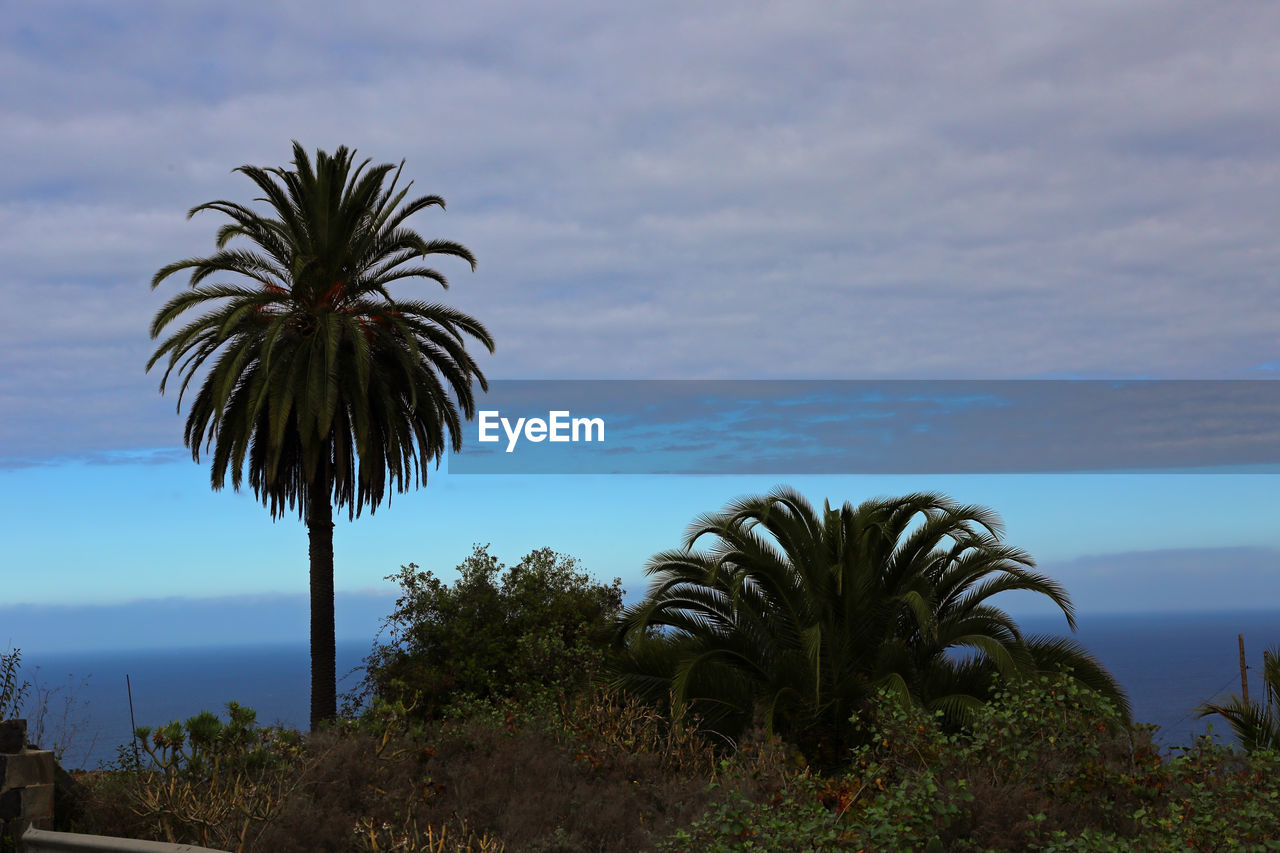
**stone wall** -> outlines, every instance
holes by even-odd
[[[43,829],[53,826],[55,763],[52,751],[28,748],[26,740],[26,722],[22,720],[0,721],[0,824],[16,842],[29,824]]]

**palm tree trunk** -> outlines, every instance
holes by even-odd
[[[310,583],[311,706],[310,729],[315,732],[321,723],[336,718],[336,654],[335,641],[333,532],[330,477],[328,470],[323,470],[310,484],[307,525],[309,538]]]

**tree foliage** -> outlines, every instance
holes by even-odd
[[[459,702],[528,701],[536,697],[584,688],[599,666],[607,644],[607,626],[621,608],[620,579],[610,584],[598,583],[580,569],[579,561],[546,548],[533,551],[509,568],[488,552],[488,546],[476,545],[472,554],[457,567],[458,579],[451,585],[412,563],[391,577],[402,589],[394,611],[384,623],[388,642],[376,644],[367,662],[365,691],[381,699],[418,705],[421,713],[430,717]]]
[[[1031,591],[1054,601],[1074,629],[1073,608],[1064,588],[1035,569],[1031,556],[1000,541],[1001,520],[987,508],[962,505],[942,495],[923,493],[816,511],[798,492],[782,486],[765,496],[747,497],[693,521],[682,548],[654,555],[646,570],[655,580],[646,599],[622,613],[615,636],[614,683],[655,700],[689,704],[716,730],[735,738],[757,714],[768,730],[843,744],[849,718],[878,688],[946,715],[954,724],[971,715],[991,693],[994,674],[1012,675],[1070,667],[1076,677],[1107,694],[1128,713],[1121,688],[1083,648],[1067,639],[1024,636],[1015,621],[990,600],[1005,591]],[[705,537],[713,542],[706,551],[692,550]]]
[[[168,332],[146,365],[148,370],[163,362],[162,393],[175,373],[182,378],[178,399],[201,376],[186,422],[184,440],[197,462],[209,451],[212,487],[221,490],[228,476],[237,490],[245,479],[275,518],[296,507],[309,529],[312,631],[312,727],[337,712],[334,664],[332,508],[374,512],[392,489],[402,492],[425,483],[427,468],[449,448],[461,449],[461,418],[474,416],[473,380],[487,387],[478,365],[465,347],[470,338],[492,351],[493,339],[478,320],[443,304],[393,298],[390,286],[415,277],[447,287],[444,275],[419,263],[429,255],[454,256],[475,267],[475,257],[461,243],[425,239],[405,224],[411,215],[445,202],[432,194],[407,201],[411,183],[399,189],[400,167],[355,162],[353,151],[341,146],[332,156],[319,150],[314,163],[295,141],[293,169],[240,166],[270,210],[265,215],[234,201],[220,200],[195,206],[188,215],[212,210],[230,219],[217,230],[215,254],[168,263],[153,276],[152,288],[179,272],[190,272],[188,289],[167,301],[151,322],[152,339]]]
[[[398,281],[419,277],[447,287],[444,275],[417,262],[431,254],[458,257],[475,268],[475,256],[458,242],[426,239],[404,225],[412,214],[445,203],[434,194],[404,202],[412,184],[399,189],[400,167],[354,162],[354,151],[318,152],[314,166],[303,147],[294,142],[294,169],[239,167],[263,195],[272,212],[266,217],[236,202],[223,200],[197,205],[187,215],[214,210],[231,219],[218,230],[214,255],[172,262],[154,274],[153,288],[175,273],[190,271],[189,288],[168,301],[153,318],[151,336],[157,338],[179,319],[203,310],[159,344],[146,367],[165,362],[161,392],[175,370],[183,377],[178,402],[206,362],[210,363],[188,414],[184,439],[197,462],[204,447],[212,447],[211,481],[215,489],[223,488],[228,474],[239,489],[247,461],[249,485],[276,517],[294,506],[304,518],[310,497],[306,487],[318,477],[331,480],[324,496],[355,515],[367,507],[372,513],[385,497],[388,483],[400,492],[425,481],[427,466],[449,447],[461,448],[461,415],[473,416],[472,379],[487,389],[483,375],[464,345],[470,337],[492,351],[493,340],[480,322],[443,304],[394,299],[388,288]],[[228,248],[235,239],[246,239],[254,249]],[[210,277],[231,275],[234,283],[209,283]]]

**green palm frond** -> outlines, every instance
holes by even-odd
[[[1012,676],[1067,668],[1079,680],[1129,709],[1119,686],[1083,648],[1064,639],[1024,638],[1013,619],[989,602],[1003,591],[1031,591],[1053,600],[1074,627],[1071,599],[1057,582],[1036,570],[1029,554],[1001,542],[1002,521],[989,509],[960,504],[943,495],[925,492],[817,510],[795,490],[782,485],[767,494],[734,499],[721,511],[696,517],[680,549],[656,554],[645,568],[652,582],[646,599],[623,612],[615,631],[615,681],[620,686],[634,685],[649,698],[718,708],[703,719],[732,741],[751,717],[743,703],[749,700],[766,724],[796,736],[820,721],[826,731],[842,725],[880,687],[944,714],[959,725],[990,695],[996,673]]]
[[[404,279],[424,279],[445,287],[445,276],[419,262],[429,255],[456,256],[475,268],[475,256],[458,242],[426,239],[404,225],[410,214],[445,204],[438,195],[407,199],[408,187],[398,187],[399,168],[355,161],[353,151],[317,152],[314,160],[295,142],[293,168],[238,167],[259,191],[266,213],[224,199],[195,206],[188,216],[214,211],[230,219],[218,229],[215,254],[166,264],[153,276],[153,288],[177,273],[188,273],[188,288],[170,299],[155,316],[150,330],[155,340],[185,317],[188,323],[160,341],[146,369],[165,363],[161,391],[175,370],[182,378],[179,405],[188,386],[196,386],[184,437],[195,458],[211,453],[214,488],[246,480],[275,517],[293,508],[303,517],[309,498],[306,486],[317,477],[332,477],[331,499],[353,517],[389,499],[388,489],[402,491],[425,482],[428,465],[461,444],[461,421],[475,415],[473,384],[488,385],[467,344],[476,343],[493,352],[494,341],[480,321],[440,303],[393,299],[386,286]]]
[[[1246,702],[1243,696],[1236,695],[1223,702],[1202,704],[1197,710],[1198,716],[1218,715],[1227,720],[1243,748],[1249,751],[1263,749],[1280,750],[1280,646],[1264,651],[1263,682],[1265,700],[1261,703],[1254,701]]]

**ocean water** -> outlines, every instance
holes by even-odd
[[[1209,730],[1222,741],[1234,741],[1226,721],[1218,717],[1197,718],[1193,710],[1200,704],[1241,692],[1237,635],[1244,634],[1251,698],[1256,701],[1263,696],[1261,677],[1263,651],[1280,645],[1280,611],[1255,611],[1191,614],[1114,614],[1078,617],[1079,631],[1073,637],[1091,650],[1127,691],[1135,721],[1158,725],[1157,740],[1167,748],[1186,746]],[[1025,631],[1066,635],[1060,615],[1056,620],[1024,619],[1019,622]]]
[[[27,655],[22,660],[24,677],[50,692],[46,705],[43,746],[65,745],[64,767],[93,769],[116,758],[119,747],[131,740],[130,692],[136,725],[153,727],[187,719],[205,710],[225,715],[226,704],[233,700],[256,711],[258,724],[276,724],[305,729],[309,723],[310,655],[305,643],[287,644]],[[338,642],[336,650],[339,696],[357,686],[363,673],[357,671],[370,649],[371,643]],[[31,735],[37,723],[28,709],[28,728]]]
[[[129,742],[131,730],[126,674],[131,685],[136,724],[154,726],[187,718],[203,710],[220,712],[231,699],[256,710],[259,722],[305,727],[309,711],[309,657],[305,644],[252,646],[24,656],[24,674],[52,692],[46,705],[44,747],[60,739],[66,744],[65,766],[91,768],[116,758],[118,747]],[[1168,748],[1188,744],[1212,723],[1216,734],[1231,739],[1224,720],[1195,718],[1196,705],[1240,690],[1237,634],[1245,636],[1253,697],[1261,696],[1260,673],[1263,648],[1280,645],[1280,611],[1238,613],[1081,616],[1077,639],[1093,651],[1127,690],[1137,721],[1158,724],[1160,742]],[[338,643],[339,694],[358,685],[360,675],[356,670],[369,650],[369,643]],[[1023,629],[1032,633],[1064,634],[1063,619],[1021,618]]]

